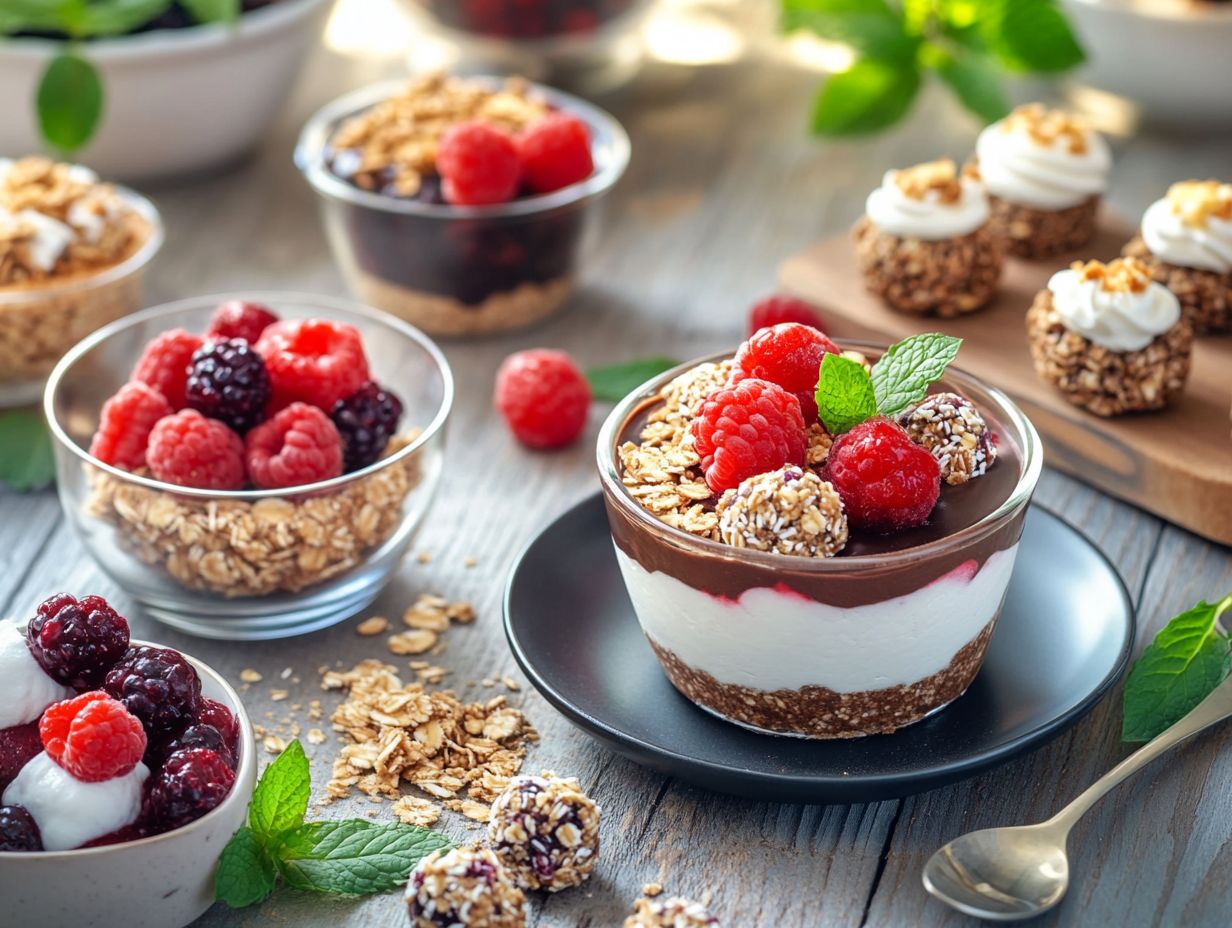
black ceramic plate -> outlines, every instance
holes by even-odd
[[[1038,746],[1067,729],[1094,706],[1124,670],[1133,646],[1132,602],[1115,568],[1083,535],[1051,513],[1034,506],[1029,513],[1007,599],[982,670],[965,695],[937,714],[897,733],[843,741],[809,741],[755,733],[718,719],[695,707],[670,685],[640,630],[620,575],[601,498],[596,494],[558,518],[525,549],[511,576],[505,600],[506,633],[517,661],[540,692],[573,723],[615,751],[643,765],[714,790],[777,801],[858,802],[907,795],[970,776]]]

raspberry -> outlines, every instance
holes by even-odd
[[[143,382],[159,391],[177,411],[185,406],[185,390],[188,373],[188,367],[194,353],[202,344],[202,338],[181,329],[175,329],[160,334],[146,346],[133,371],[131,379]]]
[[[155,478],[176,485],[216,490],[235,490],[243,488],[245,480],[242,439],[222,422],[204,417],[197,410],[186,409],[160,420],[151,431],[147,453],[148,464]]]
[[[794,322],[809,326],[824,333],[825,330],[820,316],[812,305],[795,297],[783,295],[772,295],[759,301],[750,309],[749,316],[748,333],[750,337],[762,329],[788,322]]]
[[[378,459],[396,430],[403,408],[397,396],[370,380],[354,394],[335,404],[330,416],[343,442],[345,468],[348,472],[366,467]]]
[[[299,486],[339,476],[343,471],[343,454],[342,441],[333,423],[319,408],[298,402],[292,404],[250,432],[245,443],[245,458],[251,480],[257,488],[268,489]]]
[[[235,716],[227,707],[216,701],[208,698],[202,698],[199,703],[197,717],[199,723],[211,726],[220,732],[227,747],[234,756],[238,754],[239,733],[240,729],[238,721]]]
[[[913,443],[902,428],[886,419],[878,417],[859,424],[835,440],[827,458],[824,475],[841,495],[851,525],[872,531],[889,532],[924,524],[938,499],[940,490],[940,470],[937,460],[925,449]]]
[[[713,392],[701,402],[691,427],[708,486],[717,493],[737,486],[748,477],[776,470],[786,464],[804,465],[807,441],[804,423],[797,398],[776,384],[750,377]]]
[[[37,722],[0,729],[0,794],[8,786],[26,764],[43,750]]]
[[[448,202],[459,205],[480,205],[506,202],[512,199],[518,190],[520,169],[517,149],[511,137],[497,128],[481,122],[465,122],[454,125],[444,134],[437,148],[436,166],[443,182],[443,193]]]
[[[222,421],[241,435],[262,420],[270,394],[269,378],[262,358],[248,342],[239,338],[206,341],[193,356],[186,387],[186,404],[208,417]]]
[[[39,724],[40,735],[46,752],[52,760],[77,779],[86,782],[102,782],[128,773],[140,762],[147,746],[147,737],[140,722],[123,704],[104,693],[96,690],[53,705],[44,712]]]
[[[26,809],[19,805],[0,806],[0,852],[14,852],[43,851],[43,846],[40,831],[34,819]]]
[[[146,465],[146,451],[150,432],[158,420],[173,413],[174,409],[160,392],[142,381],[133,381],[126,384],[102,406],[98,428],[91,442],[89,453],[102,462],[133,471]]]
[[[800,403],[802,414],[807,423],[815,422],[818,416],[815,399],[821,361],[825,353],[839,354],[840,350],[833,342],[818,330],[799,323],[783,323],[755,333],[741,346],[734,358],[732,381],[736,382],[747,377],[769,381],[777,384],[796,396]]]
[[[528,447],[543,449],[562,447],[576,440],[585,426],[591,395],[587,380],[566,353],[548,349],[536,349],[514,353],[505,359],[497,373],[494,403],[518,440]]]
[[[161,832],[181,827],[201,817],[219,805],[229,793],[235,780],[235,773],[222,757],[214,751],[202,748],[190,748],[172,754],[152,780],[144,808],[144,820]]]
[[[523,181],[535,193],[547,193],[581,181],[589,177],[594,171],[588,126],[581,119],[562,113],[551,113],[537,120],[520,133],[516,140]]]
[[[59,683],[81,690],[98,688],[111,667],[127,652],[130,637],[128,623],[101,596],[89,595],[78,600],[65,592],[49,598],[38,606],[36,616],[28,623],[26,633],[29,650],[45,672]]]
[[[274,409],[281,409],[296,401],[306,402],[329,412],[336,402],[356,392],[369,378],[368,366],[359,332],[350,325],[323,320],[287,320],[269,325],[255,345],[265,362],[270,379]]]
[[[142,723],[148,736],[155,740],[161,740],[184,729],[194,718],[200,696],[200,680],[195,670],[181,654],[171,649],[148,646],[131,647],[105,678],[104,689],[111,696],[121,701]]]
[[[252,344],[256,343],[264,329],[278,321],[278,316],[268,308],[261,304],[235,300],[231,300],[220,304],[213,315],[205,339],[226,339],[241,338]]]

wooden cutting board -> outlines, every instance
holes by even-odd
[[[969,316],[948,320],[914,317],[892,311],[865,290],[850,240],[845,236],[828,239],[785,261],[779,268],[782,288],[821,307],[832,335],[891,342],[922,331],[941,331],[965,339],[957,364],[1006,391],[1020,404],[1044,438],[1046,463],[1213,541],[1232,545],[1232,336],[1204,337],[1196,343],[1190,379],[1180,403],[1162,412],[1103,419],[1075,407],[1034,373],[1025,335],[1025,311],[1054,271],[1077,259],[1114,258],[1133,231],[1124,221],[1105,216],[1098,237],[1082,252],[1037,262],[1012,259],[1007,263],[999,296],[986,308]]]

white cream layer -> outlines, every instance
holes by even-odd
[[[1100,280],[1085,280],[1074,269],[1065,269],[1054,274],[1048,284],[1055,310],[1067,327],[1111,351],[1130,352],[1144,349],[1158,336],[1166,332],[1179,321],[1181,313],[1179,301],[1166,287],[1152,281],[1143,292],[1119,291],[1110,292],[1104,289]]]
[[[793,593],[767,588],[750,589],[736,601],[717,598],[661,572],[649,572],[617,547],[617,557],[636,613],[645,633],[690,667],[708,674],[720,682],[769,691],[819,686],[843,693],[862,692],[915,683],[946,668],[954,658],[998,613],[1013,569],[1017,546],[993,554],[973,578],[959,571],[911,593],[878,603],[845,608],[816,602]]]
[[[962,194],[955,203],[942,203],[936,191],[929,191],[922,200],[907,196],[895,181],[897,170],[890,170],[884,176],[882,185],[870,193],[866,202],[866,212],[873,225],[883,232],[902,238],[917,238],[923,240],[940,240],[965,236],[984,226],[991,214],[987,196],[980,183],[968,177],[960,178]]]
[[[1076,155],[1069,150],[1069,140],[1061,136],[1045,147],[1024,131],[1006,131],[1003,122],[996,122],[981,131],[976,148],[980,173],[986,189],[995,196],[1010,203],[1042,210],[1061,210],[1076,206],[1105,191],[1111,164],[1111,153],[1103,137],[1089,129],[1085,134],[1085,152]]]
[[[1212,271],[1224,274],[1232,272],[1232,221],[1209,216],[1204,226],[1187,225],[1173,210],[1171,203],[1166,199],[1160,199],[1149,207],[1144,215],[1141,228],[1143,240],[1154,256],[1172,265]]]
[[[12,621],[0,621],[0,729],[26,724],[38,720],[46,708],[54,703],[72,697],[73,691],[52,679],[37,662],[28,648],[23,631]]]

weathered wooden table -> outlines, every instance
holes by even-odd
[[[591,443],[604,410],[595,410],[586,439],[560,454],[534,454],[517,447],[490,408],[496,366],[509,351],[539,345],[565,347],[588,365],[668,352],[686,359],[736,343],[750,302],[771,289],[782,256],[849,225],[884,168],[944,153],[962,157],[973,139],[974,126],[941,97],[929,98],[904,129],[870,143],[824,144],[807,138],[804,124],[817,76],[763,59],[723,68],[657,71],[606,104],[624,121],[634,141],[634,163],[610,203],[606,232],[567,314],[535,331],[504,339],[444,345],[460,387],[449,434],[449,468],[417,548],[433,555],[426,565],[412,559],[369,614],[397,615],[422,591],[474,602],[480,620],[448,634],[451,684],[518,674],[501,631],[500,600],[513,556],[548,520],[597,488]],[[1036,753],[966,782],[902,800],[851,806],[774,805],[710,794],[620,760],[575,730],[532,690],[513,695],[543,735],[526,766],[577,775],[602,804],[605,821],[601,870],[587,886],[536,903],[533,925],[617,927],[649,880],[687,897],[713,896],[713,910],[728,927],[974,925],[927,897],[920,885],[920,867],[936,846],[966,830],[1044,818],[1128,751],[1119,741],[1119,690],[1070,732]],[[1067,900],[1038,924],[1225,926],[1232,911],[1232,726],[1224,726],[1126,785],[1094,810],[1072,836],[1074,885]],[[399,61],[361,64],[321,52],[282,125],[255,159],[215,179],[153,192],[168,221],[168,245],[152,271],[150,301],[250,287],[343,293],[316,218],[314,197],[289,163],[294,131],[314,106],[346,89],[398,71]],[[1141,645],[1177,610],[1232,589],[1230,553],[1060,475],[1047,471],[1037,498],[1087,532],[1116,562],[1139,607]],[[266,677],[244,694],[254,721],[268,725],[287,716],[287,704],[320,697],[318,666],[387,657],[381,638],[357,637],[353,622],[300,639],[242,646],[188,638],[133,615],[133,633],[191,651],[239,682],[241,668],[256,668]],[[25,496],[0,493],[0,614],[27,617],[39,600],[58,590],[102,593],[123,609],[130,605],[76,545],[52,492]],[[1120,144],[1112,204],[1135,215],[1173,179],[1227,175],[1227,143],[1144,137]],[[281,892],[259,907],[237,912],[215,906],[202,925],[402,925],[405,911],[394,894],[357,903]],[[323,746],[307,745],[318,787],[325,782],[336,746],[332,736]],[[363,814],[373,807],[362,799],[319,810],[324,817]],[[462,839],[475,824],[447,812],[441,827]],[[292,690],[289,702],[270,701],[273,687]]]

